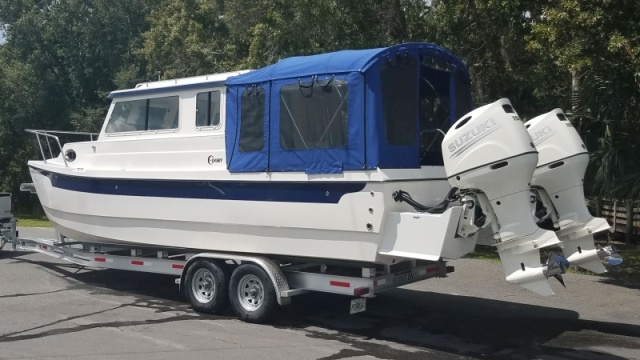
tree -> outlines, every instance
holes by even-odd
[[[573,119],[594,156],[587,178],[587,189],[591,194],[610,198],[629,199],[640,199],[640,150],[638,146],[640,130],[640,41],[640,19],[632,15],[640,12],[640,3],[631,0],[611,1],[590,1],[564,0],[546,6],[532,29],[530,48],[534,51],[546,51],[558,67],[572,74],[574,82]]]
[[[169,0],[150,16],[151,28],[144,36],[145,42],[141,53],[154,70],[162,70],[166,78],[266,66],[286,57],[347,49],[367,48],[420,39],[415,37],[425,27],[421,22],[428,6],[423,0],[371,0],[367,2],[356,2],[349,0],[319,1],[311,0],[219,0],[215,1],[191,0]]]
[[[407,41],[420,41],[419,35],[424,26],[418,25],[421,15],[427,11],[429,5],[421,0],[383,0],[357,1],[343,0],[325,1],[303,0],[260,0],[256,1],[244,0],[227,1],[227,18],[232,37],[244,49],[248,49],[245,64],[251,67],[263,66],[288,56],[305,55],[340,50],[379,47]]]
[[[233,47],[230,43],[228,31],[224,16],[224,8],[225,2],[221,0],[168,0],[159,7],[153,10],[149,17],[150,29],[143,34],[144,42],[139,52],[148,62],[150,71],[155,72],[159,71],[163,73],[165,78],[173,78],[215,73],[230,70],[234,67],[230,62]]]
[[[0,0],[0,22],[6,30],[6,42],[0,45],[0,158],[0,185],[3,190],[18,193],[18,185],[28,179],[26,160],[40,157],[32,136],[23,131],[28,128],[67,130],[97,130],[106,112],[108,101],[106,95],[118,85],[130,85],[145,72],[144,62],[134,55],[140,41],[141,33],[147,28],[146,13],[160,0],[70,0],[66,1],[44,0]]]
[[[530,0],[499,0],[479,1],[443,0],[432,2],[433,6],[427,17],[427,34],[431,35],[429,40],[441,44],[460,56],[469,67],[473,82],[474,98],[477,104],[485,104],[502,97],[509,98],[522,117],[529,118],[565,104],[569,104],[569,93],[563,94],[556,84],[567,78],[569,74],[558,71],[543,53],[527,52],[526,36],[542,10],[542,3]]]
[[[347,49],[380,47],[402,42],[425,41],[440,44],[460,56],[470,68],[476,104],[483,104],[504,97],[509,97],[522,117],[529,118],[557,107],[573,108],[574,122],[594,154],[594,165],[588,178],[597,179],[587,187],[594,194],[625,198],[640,198],[640,168],[637,144],[640,119],[640,19],[633,14],[640,13],[640,3],[630,0],[562,0],[541,2],[532,0],[369,0],[363,1],[339,0],[0,0],[0,19],[6,38],[0,50],[0,165],[9,170],[0,174],[2,189],[16,191],[16,184],[25,179],[24,160],[35,155],[36,148],[22,129],[32,127],[55,129],[97,130],[105,115],[110,91],[154,78],[159,70],[165,78],[171,78],[265,66],[286,57]]]

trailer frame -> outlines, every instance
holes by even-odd
[[[126,245],[80,242],[69,239],[59,234],[56,239],[19,237],[16,220],[12,217],[0,220],[0,249],[10,242],[13,250],[39,253],[87,268],[144,272],[176,276],[175,283],[179,285],[180,292],[186,293],[191,288],[187,281],[188,269],[200,260],[209,261],[231,270],[239,267],[244,264],[254,264],[263,270],[270,280],[270,284],[263,285],[273,287],[278,306],[290,305],[292,296],[313,292],[323,292],[344,295],[353,297],[350,307],[351,314],[366,310],[366,299],[375,297],[380,292],[435,277],[445,277],[455,269],[442,260],[436,261],[410,260],[388,265],[350,263],[338,264],[326,259],[313,259],[309,261],[285,261],[262,255],[221,252],[195,252],[191,249],[167,248],[145,248]],[[244,321],[263,322],[267,317],[256,319],[240,316]]]

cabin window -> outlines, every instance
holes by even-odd
[[[321,148],[336,148],[345,147],[347,143],[347,123],[348,85],[346,80],[340,80],[332,78],[325,80],[320,80],[316,78],[309,83],[299,83],[282,86],[280,90],[280,144],[282,149],[289,150],[299,150]]]
[[[136,131],[157,130],[174,129],[178,128],[179,116],[179,96],[171,96],[167,97],[128,101],[122,101],[116,103],[109,119],[106,129],[107,133],[127,132]]]
[[[250,152],[261,151],[264,146],[264,126],[265,104],[265,92],[263,88],[253,87],[244,91],[241,96],[240,132],[239,147],[239,151],[244,152]]]
[[[215,127],[220,125],[220,97],[221,99],[220,91],[215,91],[205,92],[197,94],[196,119],[196,127],[207,127],[211,126]]]
[[[396,56],[389,58],[381,70],[381,78],[383,101],[383,112],[385,127],[385,134],[386,140],[389,145],[414,145],[417,135],[417,108],[418,88],[417,63],[412,57],[407,54],[396,54]]]

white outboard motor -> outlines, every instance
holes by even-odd
[[[462,200],[468,204],[467,208],[476,208],[464,214],[474,217],[458,230],[461,236],[491,226],[494,241],[501,258],[507,281],[518,284],[541,295],[553,294],[546,277],[560,274],[565,268],[554,259],[553,265],[541,265],[539,248],[556,245],[560,242],[553,231],[540,229],[531,213],[530,181],[538,162],[538,154],[524,125],[506,98],[476,109],[460,118],[447,133],[442,142],[442,150],[446,174],[451,185],[458,188],[464,196]]]
[[[578,133],[566,117],[561,109],[556,109],[528,121],[525,125],[539,153],[538,163],[531,182],[533,194],[536,198],[537,208],[534,212],[539,221],[546,221],[553,226],[558,237],[562,242],[563,253],[570,264],[579,266],[596,273],[602,273],[606,271],[601,261],[594,243],[593,234],[600,231],[608,230],[610,226],[605,219],[592,217],[587,208],[583,188],[583,179],[589,160],[589,154]]]

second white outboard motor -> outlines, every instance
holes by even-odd
[[[564,265],[555,258],[546,265],[541,264],[539,248],[556,245],[560,242],[554,232],[540,228],[531,213],[530,202],[530,183],[538,161],[538,153],[523,123],[507,99],[502,99],[476,109],[460,118],[447,133],[442,142],[442,148],[445,170],[451,186],[459,188],[463,195],[462,202],[467,204],[465,215],[466,219],[457,232],[462,236],[491,226],[494,241],[502,262],[507,281],[518,284],[539,294],[546,295],[554,294],[547,281],[548,277],[564,272]]]
[[[607,271],[600,261],[600,257],[594,243],[593,233],[608,230],[610,226],[605,219],[593,217],[587,209],[583,188],[584,176],[589,160],[589,154],[577,131],[568,120],[560,108],[529,120],[525,125],[539,154],[538,164],[532,178],[531,184],[536,203],[535,215],[540,223],[551,225],[562,242],[563,253],[570,264],[579,266],[596,273],[602,273]]]

